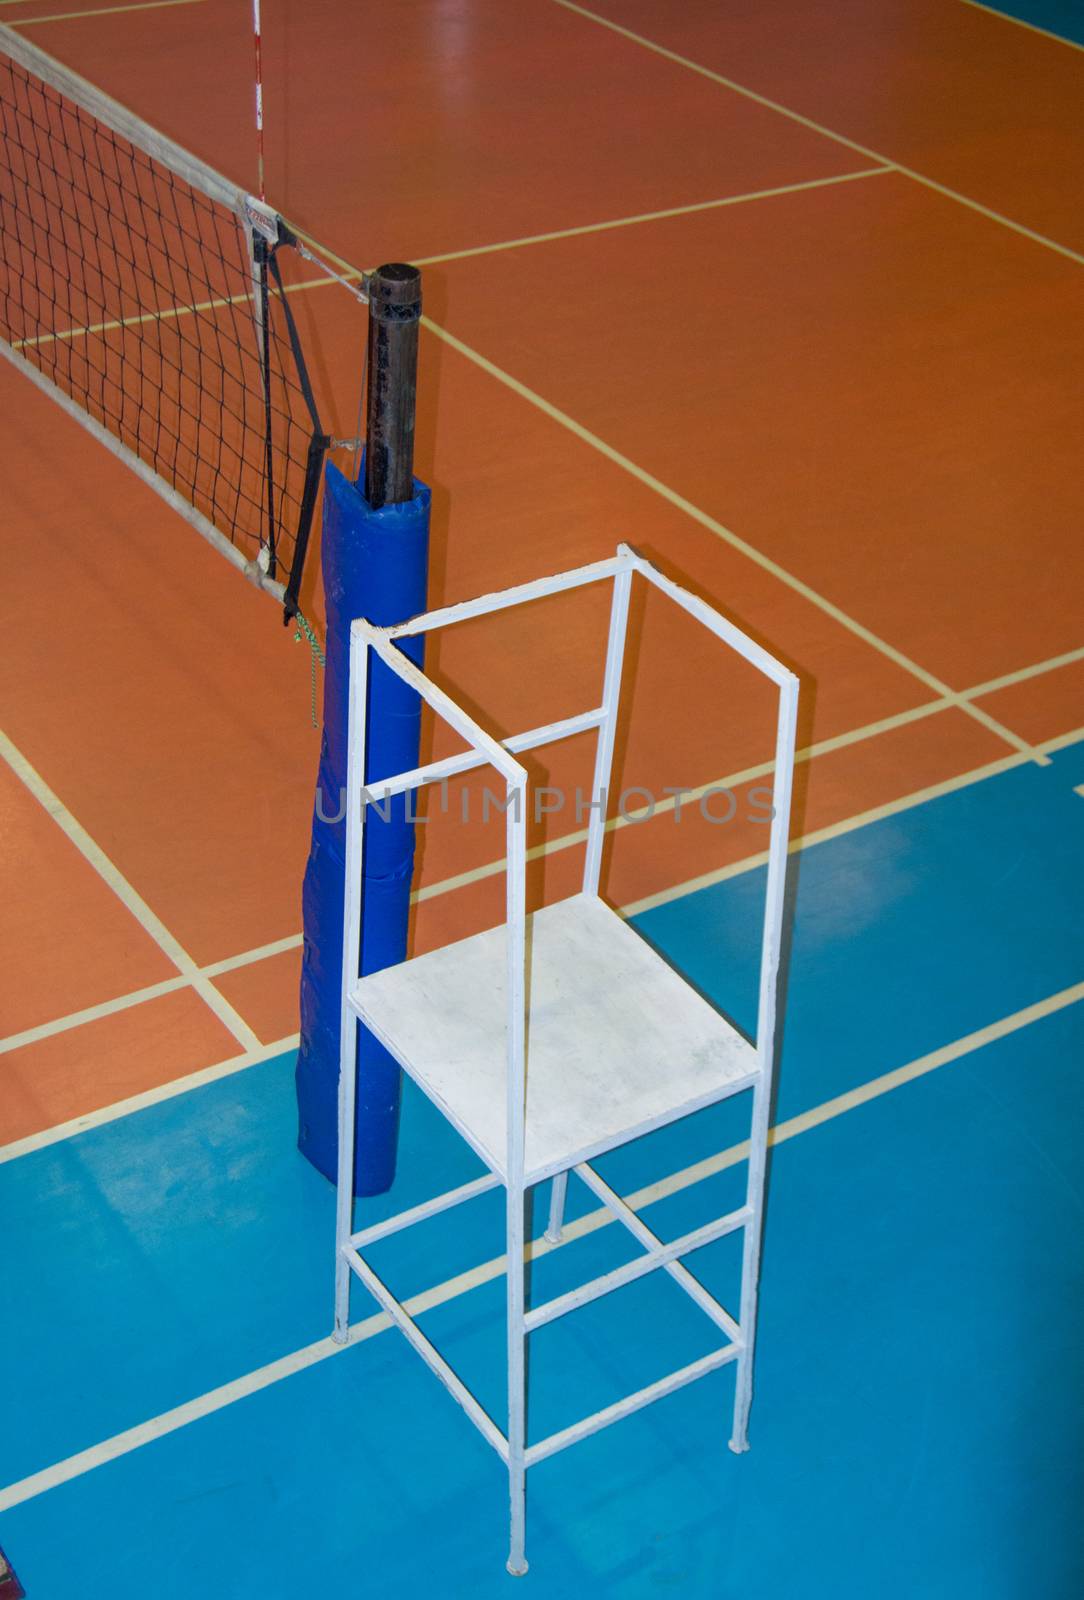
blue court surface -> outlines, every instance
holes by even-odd
[[[838,1600],[1068,1600],[1084,1592],[1079,1510],[1084,1500],[1084,1192],[1079,1155],[1084,1116],[1084,954],[1078,897],[1084,861],[1084,743],[805,849],[797,858],[789,1005],[776,1111],[750,1454],[727,1451],[732,1374],[727,1368],[531,1470],[527,1595],[828,1597]],[[294,1151],[293,1057],[278,1058],[6,1163],[0,1176],[9,1258],[4,1285],[3,1542],[32,1600],[371,1596],[507,1596],[504,1468],[407,1346],[355,1288],[356,1341],[342,1352],[330,1344],[333,1192]],[[712,1349],[715,1329],[658,1273],[532,1336],[530,1430],[537,1437]],[[374,1265],[404,1298],[438,1287],[421,1324],[501,1422],[504,1417],[502,1214],[494,1193],[373,1249]],[[602,1173],[668,1238],[739,1202],[744,1105],[731,1103],[686,1120],[602,1160]],[[744,1027],[751,1021],[753,973],[743,953],[764,882],[750,871],[641,915],[640,930]],[[398,1180],[391,1195],[358,1206],[370,1220],[475,1175],[476,1159],[425,1101],[407,1095]],[[635,1248],[615,1225],[590,1227],[595,1201],[572,1181],[569,1242],[534,1261],[531,1287],[540,1298],[614,1265]],[[694,1258],[708,1288],[734,1300],[738,1249],[732,1236]]]
[[[1049,33],[1070,42],[1084,45],[1084,9],[1079,0],[998,0],[989,5],[988,9]]]
[[[168,0],[0,0],[0,396],[9,648],[0,675],[0,1022],[0,1553],[34,1600],[1084,1600],[1084,673],[1080,386],[1084,347],[1084,0],[265,0]],[[431,492],[428,572],[387,621],[606,560],[625,541],[801,680],[781,1021],[758,1319],[740,1302],[741,1232],[689,1253],[688,1268],[727,1309],[714,1324],[666,1271],[650,1272],[530,1333],[527,1436],[533,1446],[702,1366],[710,1374],[537,1462],[528,1473],[527,1576],[509,1576],[509,1472],[359,1282],[346,1346],[332,1342],[335,1192],[298,1149],[298,1038],[317,1098],[300,1120],[331,1153],[341,968],[311,906],[338,920],[343,888],[321,838],[302,892],[321,742],[336,724],[335,607],[381,619],[371,582],[348,585],[316,504],[324,451],[343,475],[380,461],[380,392],[380,262],[422,269],[417,385],[403,367],[403,479]],[[768,831],[676,802],[730,788],[754,815],[770,755],[768,702],[659,596],[634,604],[612,783],[660,817],[603,858],[602,894],[747,1037],[755,1030]],[[520,1429],[507,1419],[505,1193],[499,1188],[366,1248],[366,1258],[504,1433],[515,1479]],[[588,709],[579,648],[602,670],[602,614],[572,595],[427,647],[427,672],[498,737]],[[600,1176],[669,1245],[745,1206],[749,1090],[598,1158]],[[508,876],[473,773],[464,771],[463,810],[391,871],[416,955],[500,922]],[[562,1242],[545,1240],[550,1184],[532,1196],[526,1290],[533,1309],[643,1257],[637,1240],[573,1173]],[[356,1204],[357,1230],[477,1179],[481,1164],[432,1102],[407,1083],[392,1191]],[[550,905],[580,886],[580,805],[531,822],[529,902]],[[748,1453],[730,1452],[736,1373],[718,1360],[730,1312],[758,1333]],[[659,1002],[660,1049],[627,1030],[612,1088],[664,1078],[675,1016]],[[591,751],[572,737],[550,767],[528,739],[535,802],[587,785]],[[582,1069],[607,1114],[610,1083],[568,1010],[558,1066]],[[560,1076],[560,1112],[586,1142],[577,1081]],[[236,569],[296,602],[295,629]],[[404,765],[446,756],[427,731]],[[372,550],[382,580],[403,529]]]

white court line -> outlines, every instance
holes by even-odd
[[[1046,753],[1051,754],[1077,743],[1084,741],[1084,726],[1043,742],[1043,748]]]
[[[873,168],[651,212],[414,259],[418,266],[433,265],[652,222],[844,183],[894,170],[887,166]],[[116,319],[69,327],[11,342],[13,349],[20,352],[59,342],[69,342],[95,334],[207,312],[250,302],[250,290],[230,296],[214,298],[189,305],[166,306]],[[333,285],[341,279],[324,276],[285,285],[285,294],[295,294]],[[322,245],[325,254],[344,269],[346,277],[361,281],[367,274]],[[295,228],[299,237],[308,238]]]
[[[143,1003],[148,1002],[189,986],[190,978],[179,973],[176,977],[138,989],[23,1030],[0,1040],[0,1054],[8,1053],[39,1042],[62,1032],[91,1023]]]
[[[953,701],[943,699],[927,703],[795,751],[795,763],[800,764],[910,724],[953,707]],[[506,864],[504,857],[413,891],[411,903],[421,903],[504,872]],[[682,790],[681,805],[694,804],[709,791],[735,788],[774,773],[774,760],[767,760],[759,765],[733,772],[700,785]],[[607,819],[604,830],[607,834],[670,814],[677,808],[678,797],[667,796],[656,801],[651,819],[633,810]],[[589,831],[584,828],[555,837],[528,850],[527,861],[535,861],[584,843]]]
[[[204,976],[211,977],[218,976],[295,949],[303,944],[303,933],[297,933],[204,966],[201,970]]]
[[[232,1057],[140,1093],[0,1147],[0,1164],[13,1160],[180,1095],[273,1058],[298,1047],[299,1037],[296,1033],[271,1043]]]
[[[156,999],[192,984],[193,977],[184,973],[172,978],[110,999],[51,1020],[0,1039],[0,1055],[24,1047],[90,1022],[97,1021],[138,1004]],[[297,948],[303,944],[303,934],[299,933],[198,968],[198,975],[204,978],[213,978]]]
[[[709,68],[570,0],[552,0],[555,4],[615,33],[661,57],[668,60],[788,119],[891,169],[1032,241],[1079,264],[1084,264],[1084,255],[1051,239],[887,156],[820,123]]]
[[[1020,753],[989,763],[793,839],[788,846],[790,854],[832,839],[1029,763],[1030,757]],[[618,909],[627,917],[757,868],[767,860],[766,853],[758,853]],[[796,752],[796,761],[806,760],[830,748],[840,748],[887,729],[903,725],[949,708],[952,702],[933,702],[864,729]],[[418,902],[462,888],[504,871],[503,858],[413,892],[411,902]],[[731,788],[774,771],[774,763],[766,762],[761,768],[751,768],[687,792],[683,804],[710,788]],[[586,830],[533,847],[527,857],[533,860],[584,841]],[[1069,745],[1084,740],[1084,726],[1035,747],[1046,757]],[[625,826],[638,825],[633,815],[608,819],[606,832]],[[655,815],[673,808],[674,801],[659,801]]]
[[[14,19],[6,25],[15,28],[22,28],[66,20],[74,20],[128,12],[141,11],[200,3],[204,0],[139,0],[139,3],[122,4],[81,11],[74,11],[24,18]]]
[[[1058,669],[1084,659],[1084,646],[982,682],[954,696],[931,701],[796,750],[795,760],[798,764],[832,753],[955,707],[959,699],[971,700]],[[505,871],[504,857],[414,891],[411,902],[420,903]],[[729,789],[774,772],[774,761],[767,761],[757,766],[732,773],[684,792],[682,803],[694,803],[710,789]],[[533,861],[585,842],[588,830],[582,829],[555,838],[528,850],[528,860]],[[606,833],[639,823],[635,814],[619,816],[607,820]],[[667,797],[656,802],[655,816],[666,815],[675,808],[676,799]],[[986,765],[964,776],[964,782],[978,781],[990,772]],[[1061,744],[1056,740],[1039,747],[1041,755],[1047,756]],[[914,803],[910,797],[903,797],[908,808]],[[1069,734],[1067,743],[1078,735]]]
[[[899,800],[886,803],[792,840],[788,846],[788,853],[793,854],[840,837],[852,832],[1027,764],[1027,757],[1018,755],[1006,757],[998,761],[915,792]],[[619,908],[623,916],[630,917],[762,866],[767,860],[767,852],[762,852]],[[1084,739],[1084,727],[1046,742],[1041,748],[1046,755]]]
[[[968,699],[991,694],[1049,672],[1056,671],[1084,660],[1084,647],[1080,647],[1024,668],[1018,669],[987,681],[965,692]]]
[[[540,244],[553,242],[653,222],[672,219],[774,197],[785,196],[859,180],[894,171],[890,165],[879,165],[851,172],[748,192],[726,197],[628,216],[622,218],[550,231],[493,244],[478,246],[426,257],[412,257],[416,266],[435,265]]]
[[[235,1009],[207,978],[203,977],[195,961],[166,927],[6,734],[0,731],[0,756],[97,873],[178,970],[188,978],[195,990],[246,1051],[261,1048],[254,1032]]]
[[[1025,764],[1029,758],[1022,755],[1011,755],[973,771],[918,790],[900,800],[890,802],[790,840],[787,853],[795,854],[950,794]],[[718,869],[710,871],[621,907],[622,916],[632,917],[753,870],[767,863],[768,853],[764,851]]]
[[[431,331],[469,359],[651,488],[809,600],[859,637],[1016,748],[1041,764],[1046,758],[980,708],[973,705],[923,669],[732,532],[640,468],[581,425],[436,324],[422,318]],[[880,162],[882,166],[904,174],[937,189],[944,187],[818,124],[636,34],[568,0],[554,2],[624,36],[642,46],[809,127]],[[990,211],[988,216],[1078,259],[1084,259]],[[987,211],[968,199],[945,188],[944,192],[972,208]],[[331,257],[357,276],[357,269],[335,255]],[[303,287],[317,286],[319,279]]]
[[[934,690],[942,700],[957,707],[1038,765],[1046,765],[1049,758],[970,700],[984,689],[958,693],[756,548],[642,468],[583,425],[428,317],[422,316],[421,325],[460,354],[639,481],[808,600],[877,651]],[[614,226],[611,222],[535,238],[552,239]],[[354,265],[327,250],[333,261],[354,276],[364,276]],[[426,258],[430,263],[457,258],[453,252],[445,256]],[[554,1],[578,12],[583,9],[567,0]],[[889,170],[906,171],[886,160]],[[586,17],[605,22],[584,11]],[[850,174],[850,178],[871,174]],[[532,239],[511,243],[531,243]],[[756,193],[744,198],[756,199]],[[629,35],[641,43],[639,36]]]
[[[235,1057],[219,1066],[203,1070],[53,1128],[0,1148],[0,1162],[28,1153],[84,1130],[122,1117],[130,1112],[172,1097],[213,1079],[298,1046],[299,1035],[293,1034],[248,1055]],[[839,822],[792,842],[791,850],[795,852],[861,828],[1027,763],[1023,756],[1010,757]],[[756,869],[766,861],[766,852],[742,860],[664,892],[621,907],[620,914],[627,917],[708,886]],[[1049,754],[1084,740],[1084,726],[1046,742],[1044,750]],[[493,868],[476,869],[479,877],[488,875]],[[447,880],[449,887],[459,887],[459,880]],[[235,959],[241,965],[250,953]]]
[[[869,151],[865,147],[814,122],[809,119],[738,84],[688,59],[675,54],[645,38],[615,24],[581,6],[571,4],[569,0],[557,0],[557,2],[589,19],[628,37],[635,42],[696,72],[707,77],[736,92],[811,128],[835,141],[868,155],[880,163],[877,167],[828,179],[813,180],[803,183],[754,192],[741,196],[728,197],[717,201],[698,203],[687,207],[673,208],[667,211],[642,214],[638,216],[558,231],[548,234],[532,236],[491,246],[476,247],[465,251],[450,252],[445,255],[424,258],[425,262],[436,263],[441,261],[458,259],[464,256],[489,253],[528,244],[634,224],[638,222],[655,220],[669,216],[676,216],[686,212],[710,209],[715,207],[740,203],[745,200],[757,199],[799,191],[803,189],[820,187],[839,182],[844,182],[889,171],[899,172],[946,194],[1006,225],[1066,254],[1074,255],[1051,241],[1031,232],[968,199],[924,177],[875,152]],[[933,710],[938,710],[948,705],[957,705],[981,721],[999,736],[1005,738],[1020,750],[1029,753],[1031,759],[1036,759],[1036,755],[1024,741],[990,717],[979,708],[969,707],[965,703],[969,695],[973,696],[981,691],[973,690],[967,694],[955,695],[947,689],[942,700],[934,703],[928,708],[918,708],[915,715],[924,715]],[[137,995],[135,1000],[126,996],[105,1004],[105,1008],[87,1008],[94,1016],[108,1014],[108,1009],[122,1009],[125,1005],[138,1002],[138,998],[150,998],[156,988],[167,993],[169,988],[178,987],[188,981],[197,981],[187,978],[179,980],[170,980],[167,986],[153,986],[144,994]],[[150,4],[116,6],[85,12],[64,13],[60,15],[73,17],[105,14],[118,11],[150,9],[163,5],[196,3],[196,0],[151,0]],[[434,326],[434,330],[459,347],[463,353],[479,363],[486,365],[492,373],[515,387],[517,382],[506,375],[501,375],[497,369],[456,340]],[[231,958],[230,963],[218,963],[211,969],[195,969],[197,975],[211,971],[220,972],[230,970],[233,965],[241,965],[247,960],[259,959],[259,954]],[[887,654],[892,647],[883,646],[883,642],[878,642],[857,624],[851,622],[839,612],[836,619],[849,626],[877,648],[884,648]],[[933,686],[937,686],[937,680],[924,674],[905,658],[894,652],[892,658],[907,670],[914,671]],[[294,292],[324,285],[332,281],[328,279],[316,279],[289,286],[288,292]],[[36,1037],[43,1037],[49,1031],[58,1031],[68,1023],[68,1019],[58,1019],[56,1023],[43,1025],[44,1032],[37,1030],[28,1030]],[[567,425],[572,424],[572,419],[564,419],[537,396],[533,396],[520,386],[520,392],[537,404],[541,404],[560,420],[565,420]],[[567,836],[562,839],[553,842],[551,846],[542,848],[556,849],[566,847],[568,843],[578,842],[578,836]],[[449,886],[457,886],[464,881],[473,881],[475,875],[467,874],[453,880],[448,880]],[[497,863],[491,867],[476,869],[476,875],[482,876],[491,871],[500,871],[503,864]],[[301,941],[299,935],[289,940],[280,942],[280,948],[287,948]],[[443,885],[434,885],[427,891],[422,891],[422,895],[442,891]],[[573,425],[582,437],[594,443],[593,436]],[[730,540],[738,548],[744,548],[744,542],[732,535]],[[355,275],[360,276],[357,271],[341,258],[335,257]],[[247,1024],[229,1007],[236,1021],[247,1030]],[[33,18],[24,20],[32,22],[60,19],[52,16],[47,18]],[[813,603],[821,603],[824,609],[829,609],[831,603],[822,601],[817,596]],[[815,748],[841,747],[828,740],[823,746]],[[78,1020],[90,1020],[90,1015],[74,1014]],[[1015,681],[1013,674],[998,682],[998,687],[1003,682]],[[153,316],[176,314],[168,309],[161,313],[149,314]],[[222,1015],[218,1005],[209,1000],[212,1008]],[[146,318],[124,319],[124,322],[146,320]],[[7,5],[16,0],[0,0],[0,4]],[[67,330],[72,335],[88,330]],[[774,575],[783,578],[783,572],[780,568]],[[807,598],[814,599],[813,591],[808,591]],[[208,304],[230,304],[228,300]],[[218,999],[223,1007],[227,1004],[219,995]],[[614,460],[618,459],[616,452],[609,452]],[[685,509],[695,512],[695,508],[685,505]],[[792,586],[798,587],[798,580],[792,580]],[[673,496],[674,502],[679,503],[680,497]],[[751,548],[745,548],[744,553],[751,554]],[[847,736],[842,736],[843,741],[851,742]],[[248,296],[233,297],[240,301]],[[102,324],[110,327],[124,324]],[[65,337],[67,334],[59,334],[54,337]],[[245,1043],[243,1036],[238,1034],[239,1039]],[[699,792],[693,790],[692,799]],[[254,1038],[249,1029],[249,1038]],[[1084,259],[1075,255],[1073,259]],[[768,565],[767,561],[762,561],[762,565]],[[208,994],[203,990],[205,1000]],[[603,441],[597,441],[597,445],[601,445]],[[1068,44],[1073,41],[1060,41]],[[1056,39],[1061,36],[1050,35]],[[1045,670],[1041,667],[1033,670]],[[6,1042],[9,1049],[11,1042]],[[1002,12],[995,15],[1004,16]],[[751,768],[751,775],[755,775]]]
[[[807,599],[874,649],[937,692],[946,703],[953,704],[1030,759],[1045,765],[1046,757],[980,707],[971,704],[966,694],[959,694],[725,526],[641,468],[574,419],[427,317],[420,320],[434,335],[655,492]],[[906,171],[887,161],[876,169],[705,203],[596,224],[423,259],[428,264],[589,233],[680,214],[871,176],[883,171]],[[166,316],[184,314],[188,308],[173,308],[85,328],[73,328],[20,343],[37,345]],[[360,279],[365,274],[329,249],[324,252],[351,275]],[[289,286],[286,292],[300,292],[336,281],[331,279],[316,279]],[[236,296],[212,304],[227,305],[248,297]],[[564,0],[554,1],[579,12],[583,9]],[[592,20],[606,21],[586,11],[582,13]]]
[[[917,1059],[775,1125],[768,1136],[772,1146],[778,1145],[878,1098],[1083,1000],[1084,984],[1078,983]],[[629,1196],[628,1203],[637,1209],[677,1192],[739,1163],[748,1156],[747,1140]]]
[[[351,1327],[348,1346],[338,1345],[328,1336],[22,1479],[0,1490],[0,1513],[74,1479],[391,1329],[393,1325],[385,1313],[375,1313]],[[1084,982],[1059,992],[774,1126],[768,1137],[772,1145],[779,1145],[1004,1038],[1084,999]],[[746,1159],[748,1142],[743,1142],[628,1195],[627,1204],[636,1212]],[[506,1260],[500,1255],[406,1301],[405,1307],[414,1318],[504,1274]],[[617,1221],[607,1207],[565,1224],[561,1244],[555,1245],[540,1237],[527,1248],[530,1258],[539,1257]]]
[[[185,304],[168,305],[120,318],[83,325],[77,325],[13,341],[10,347],[17,352],[39,348],[53,343],[70,342],[95,334],[147,324],[173,320],[206,312],[249,303],[252,297],[250,290],[233,295]],[[329,277],[319,277],[285,285],[284,293],[293,294],[331,285],[339,280]]]
[[[1044,754],[934,675],[736,533],[630,459],[606,441],[428,317],[423,315],[420,322],[427,330],[656,494],[776,578],[881,654],[1002,739],[1039,765],[1047,764]]]
[[[1024,29],[1054,41],[1059,44],[1078,51],[1084,50],[1084,45],[1063,35],[1042,27],[990,5],[983,4],[981,0],[961,0],[961,3],[983,12],[1004,22]]]
[[[190,977],[182,975],[55,1019],[0,1040],[0,1055],[189,985]],[[795,752],[800,764],[849,747],[952,708],[956,701],[941,698],[814,743]],[[1084,646],[1002,675],[961,692],[964,699],[979,697],[1036,677],[1084,659]],[[212,978],[298,948],[303,944],[303,933],[297,933],[198,968],[203,978]],[[410,900],[416,904],[464,888],[505,871],[505,861],[501,858],[413,891]],[[710,789],[732,789],[774,772],[774,762],[768,761],[684,791],[682,803],[694,803]],[[581,844],[587,839],[586,828],[552,838],[527,852],[531,862]],[[948,781],[958,787],[1020,763],[1012,760],[980,768]],[[762,860],[758,855],[724,869],[712,882],[755,868]],[[831,826],[844,833],[873,819],[872,813],[864,813]],[[1044,754],[1084,736],[1082,729],[1041,746]],[[638,824],[634,814],[609,818],[606,832]],[[934,794],[925,789],[892,804],[909,808]],[[657,802],[655,816],[663,816],[675,808],[676,800],[666,796]],[[823,829],[798,844],[815,843],[840,834]],[[669,892],[669,899],[707,884],[696,880]],[[638,903],[632,908],[623,908],[627,916],[647,907]],[[890,814],[881,807],[877,817]]]

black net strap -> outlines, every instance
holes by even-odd
[[[294,552],[284,597],[284,624],[298,614],[300,589],[325,455],[331,443],[330,436],[323,431],[295,319],[283,283],[275,246],[268,253],[268,262],[281,298],[281,304],[298,380],[310,418],[312,430],[308,448],[305,478],[294,544]],[[280,222],[281,243],[289,243],[290,239]]]

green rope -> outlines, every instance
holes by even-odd
[[[325,664],[325,654],[311,625],[299,610],[294,615],[295,627],[294,642],[298,644],[308,642],[311,653],[311,720],[313,728],[320,727],[317,712],[317,667],[323,668]]]

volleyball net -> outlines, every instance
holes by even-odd
[[[283,258],[293,253],[321,260],[279,215],[10,29],[0,27],[0,350],[72,413],[252,580],[295,612],[328,438],[322,426],[283,272]]]

